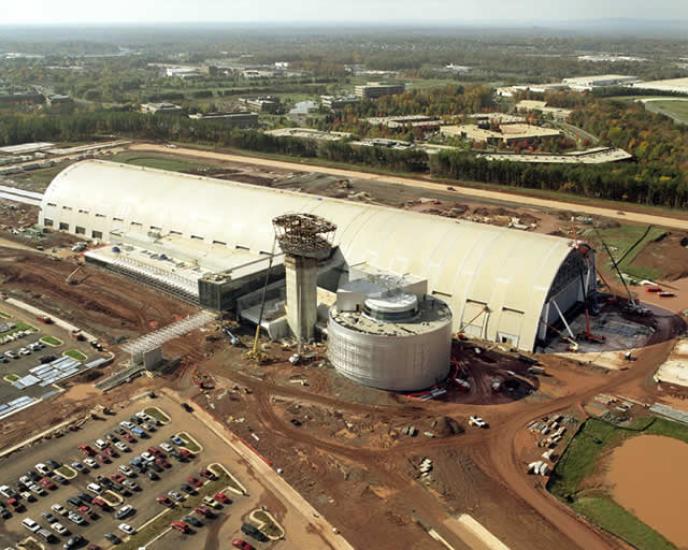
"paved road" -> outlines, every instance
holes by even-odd
[[[292,162],[281,161],[233,154],[178,147],[173,149],[155,144],[134,144],[129,147],[130,150],[159,152],[169,154],[248,164],[293,171],[309,171],[349,178],[387,183],[420,189],[434,190],[447,189],[446,185],[426,180],[387,175],[380,175],[363,172]],[[688,219],[681,219],[665,216],[613,209],[520,195],[505,192],[466,187],[453,183],[451,184],[457,195],[481,199],[494,200],[527,206],[533,206],[548,209],[574,211],[578,213],[599,216],[648,225],[653,225],[684,230],[688,230]]]

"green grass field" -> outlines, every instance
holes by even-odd
[[[150,416],[158,420],[164,424],[167,424],[171,420],[167,414],[163,411],[157,407],[149,407],[145,409],[144,408],[144,412]]]
[[[64,342],[58,338],[57,338],[53,336],[47,335],[40,338],[40,342],[41,342],[48,346],[53,347],[58,347],[64,344]]]
[[[599,229],[599,234],[609,247],[622,272],[641,279],[655,279],[662,278],[663,274],[660,270],[634,266],[633,261],[642,250],[646,244],[662,235],[665,231],[659,228],[652,228],[642,240],[631,250],[633,246],[646,232],[648,226],[632,225],[622,225],[618,228]],[[598,254],[602,255],[611,269],[611,262],[607,256],[606,252],[599,242],[598,234],[592,230],[585,234],[597,245]]]
[[[79,350],[75,349],[70,349],[66,351],[65,351],[63,355],[70,357],[78,361],[85,362],[88,358],[88,356]]]
[[[642,522],[631,513],[613,501],[610,496],[601,491],[578,491],[582,481],[595,472],[602,454],[621,444],[626,439],[642,434],[661,435],[678,439],[688,443],[688,427],[659,417],[644,417],[636,420],[629,427],[619,427],[597,419],[590,419],[585,422],[566,450],[557,464],[547,485],[547,489],[554,495],[568,504],[575,510],[606,530],[622,538],[641,550],[674,548],[664,537]]]
[[[114,156],[112,160],[118,162],[163,170],[188,173],[206,169],[210,166],[192,160],[188,160],[177,156],[170,156],[153,153],[123,152]]]
[[[665,100],[649,102],[645,104],[646,109],[652,112],[663,114],[671,118],[678,123],[683,124],[688,124],[688,101],[666,99]]]
[[[617,504],[609,497],[601,495],[582,497],[571,506],[578,512],[588,518],[607,531],[611,532],[640,549],[663,550],[668,550],[676,548],[660,534],[643,523],[631,513]]]

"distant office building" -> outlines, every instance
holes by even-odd
[[[252,110],[262,113],[277,113],[281,108],[281,102],[278,97],[270,96],[260,96],[262,97],[250,98],[240,98],[239,102]]]
[[[618,86],[627,86],[640,81],[636,76],[632,76],[612,74],[585,76],[568,78],[561,81],[573,90],[582,91],[591,90],[595,88]]]
[[[226,126],[236,128],[255,128],[258,124],[258,114],[250,112],[232,112],[230,113],[208,113],[204,114],[200,113],[188,115],[190,119],[204,121],[215,121],[224,123]]]
[[[170,103],[164,102],[159,103],[147,103],[141,104],[140,109],[142,113],[153,114],[181,114],[183,110],[180,106]]]
[[[352,96],[336,96],[322,95],[320,97],[320,101],[323,106],[332,110],[341,110],[347,107],[355,104],[359,102],[360,98],[354,95]]]
[[[174,66],[172,67],[165,67],[164,73],[166,77],[173,78],[179,78],[183,80],[187,80],[199,78],[203,76],[201,72],[197,67],[185,66]]]
[[[545,101],[529,100],[521,100],[516,106],[517,112],[539,112],[546,116],[549,116],[558,121],[564,121],[568,119],[572,113],[572,110],[554,107],[549,107]]]
[[[44,103],[44,96],[33,89],[8,87],[4,88],[0,87],[0,105],[34,104],[40,104]]]
[[[446,126],[441,128],[440,132],[444,135],[456,137],[477,143],[485,143],[489,145],[507,145],[519,142],[524,142],[531,143],[535,141],[539,141],[561,137],[564,134],[558,130],[523,124],[506,124],[501,126],[498,131],[490,129],[481,128],[479,125],[468,124],[453,126]]]
[[[75,101],[68,95],[55,94],[55,95],[46,96],[46,102],[49,107],[58,106],[68,105],[72,105]]]
[[[405,90],[405,84],[394,84],[372,83],[366,83],[368,84],[355,86],[354,94],[358,97],[364,99],[374,99],[389,95],[402,94]]]

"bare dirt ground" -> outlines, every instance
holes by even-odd
[[[647,244],[633,262],[634,266],[656,269],[664,273],[666,281],[671,282],[688,276],[688,235],[681,232],[668,232],[663,237]]]
[[[629,439],[614,450],[608,464],[605,480],[615,501],[631,512],[648,525],[660,532],[679,548],[688,547],[688,525],[685,520],[685,512],[688,508],[688,473],[684,466],[688,461],[688,444],[673,438],[651,435],[643,435]]]
[[[65,280],[79,264],[74,260],[61,260],[41,253],[0,247],[0,280],[3,292],[35,305],[79,326],[89,327],[106,341],[112,343],[118,338],[135,336],[184,317],[196,309],[191,306],[181,303],[167,295],[136,283],[130,279],[84,264],[78,275],[78,284],[70,285]]]

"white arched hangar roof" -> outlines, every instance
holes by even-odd
[[[541,314],[554,278],[572,248],[566,239],[373,205],[363,204],[246,184],[95,160],[88,160],[71,165],[54,178],[42,199],[40,224],[48,217],[56,228],[61,224],[71,232],[79,225],[89,237],[94,229],[106,238],[110,230],[137,227],[182,235],[186,237],[244,247],[256,252],[271,250],[273,239],[272,218],[288,212],[311,212],[333,221],[338,227],[335,239],[349,265],[365,262],[383,270],[427,278],[429,291],[442,298],[451,306],[456,330],[464,327],[469,334],[495,340],[504,334],[517,337],[510,340],[522,349],[533,349],[538,331]]]

